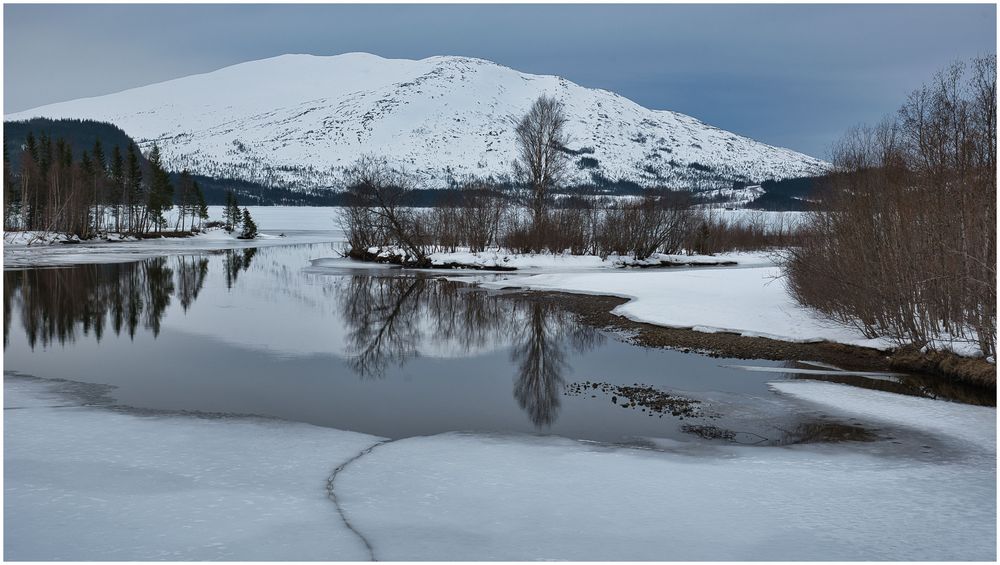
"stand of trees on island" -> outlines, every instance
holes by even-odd
[[[156,145],[144,158],[131,142],[124,153],[115,144],[108,156],[99,138],[91,148],[76,155],[64,138],[53,139],[43,132],[36,138],[32,132],[28,134],[19,156],[19,166],[16,175],[12,170],[8,146],[4,145],[4,228],[72,234],[84,239],[111,232],[138,236],[169,230],[183,232],[198,228],[207,215],[207,206],[199,184],[183,171],[176,187],[163,165]],[[177,212],[173,225],[169,225],[165,213],[176,204]]]
[[[123,153],[117,143],[107,152],[99,137],[86,149],[75,155],[71,143],[63,137],[53,139],[43,130],[37,137],[29,130],[19,151],[16,172],[6,142],[4,146],[3,195],[3,223],[5,231],[24,230],[69,234],[86,239],[114,233],[135,236],[190,234],[200,230],[208,216],[207,201],[200,185],[187,171],[180,172],[175,182],[165,167],[156,145],[144,156],[130,139]],[[246,226],[240,237],[256,238],[256,226],[246,209],[239,210],[235,194],[230,191],[227,195],[226,229],[232,231],[241,225]],[[174,209],[173,218],[168,222],[167,213]]]

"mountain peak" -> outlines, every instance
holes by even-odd
[[[418,60],[384,58],[374,54],[355,52],[326,56],[290,53],[103,96],[60,103],[10,115],[6,119],[51,118],[86,118],[111,122],[139,141],[145,149],[157,143],[168,166],[200,173],[305,189],[337,186],[343,169],[367,152],[382,155],[414,172],[426,187],[441,187],[467,176],[500,178],[509,173],[516,152],[510,118],[522,115],[540,94],[561,99],[567,114],[573,164],[570,181],[575,184],[628,183],[702,189],[731,187],[734,181],[753,182],[820,173],[828,164],[791,150],[773,147],[725,131],[679,113],[647,109],[615,93],[582,87],[557,76],[526,74],[481,58],[438,55]]]

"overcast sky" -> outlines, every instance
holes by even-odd
[[[906,95],[948,62],[996,51],[996,5],[232,5],[8,5],[4,6],[4,113],[9,113],[49,103],[102,94],[285,53],[335,54],[362,50],[385,57],[420,58],[436,55],[464,55],[488,59],[528,73],[560,75],[584,86],[610,89],[649,108],[679,111],[739,134],[827,158],[831,144],[852,124],[874,121],[896,109]]]

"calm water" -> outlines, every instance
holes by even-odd
[[[113,402],[140,408],[262,415],[396,438],[458,430],[539,433],[626,444],[646,444],[653,438],[769,444],[805,441],[900,439],[904,434],[803,407],[768,390],[767,381],[804,377],[794,371],[816,366],[762,361],[729,360],[630,345],[616,336],[584,326],[558,307],[396,269],[361,269],[347,261],[325,261],[314,267],[310,260],[337,256],[331,243],[170,256],[125,263],[4,271],[4,371],[111,385]],[[856,385],[896,388],[909,394],[934,395],[932,391],[896,378],[839,377]],[[754,372],[727,366],[734,364],[781,368],[784,372]]]

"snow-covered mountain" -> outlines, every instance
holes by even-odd
[[[510,173],[515,152],[512,121],[523,114],[540,94],[547,94],[563,101],[568,117],[573,183],[585,184],[608,180],[700,189],[731,187],[733,179],[753,184],[764,180],[818,174],[828,166],[825,162],[791,150],[771,146],[719,129],[677,112],[648,109],[609,91],[585,88],[559,77],[526,74],[485,60],[446,56],[418,60],[386,59],[362,52],[334,56],[284,55],[106,95],[53,104],[5,116],[8,121],[34,118],[87,118],[115,123],[147,149],[157,142],[169,167],[213,176],[239,178],[269,185],[305,189],[339,186],[342,171],[364,153],[383,156],[417,176],[426,188],[442,187],[469,176],[502,178]]]

